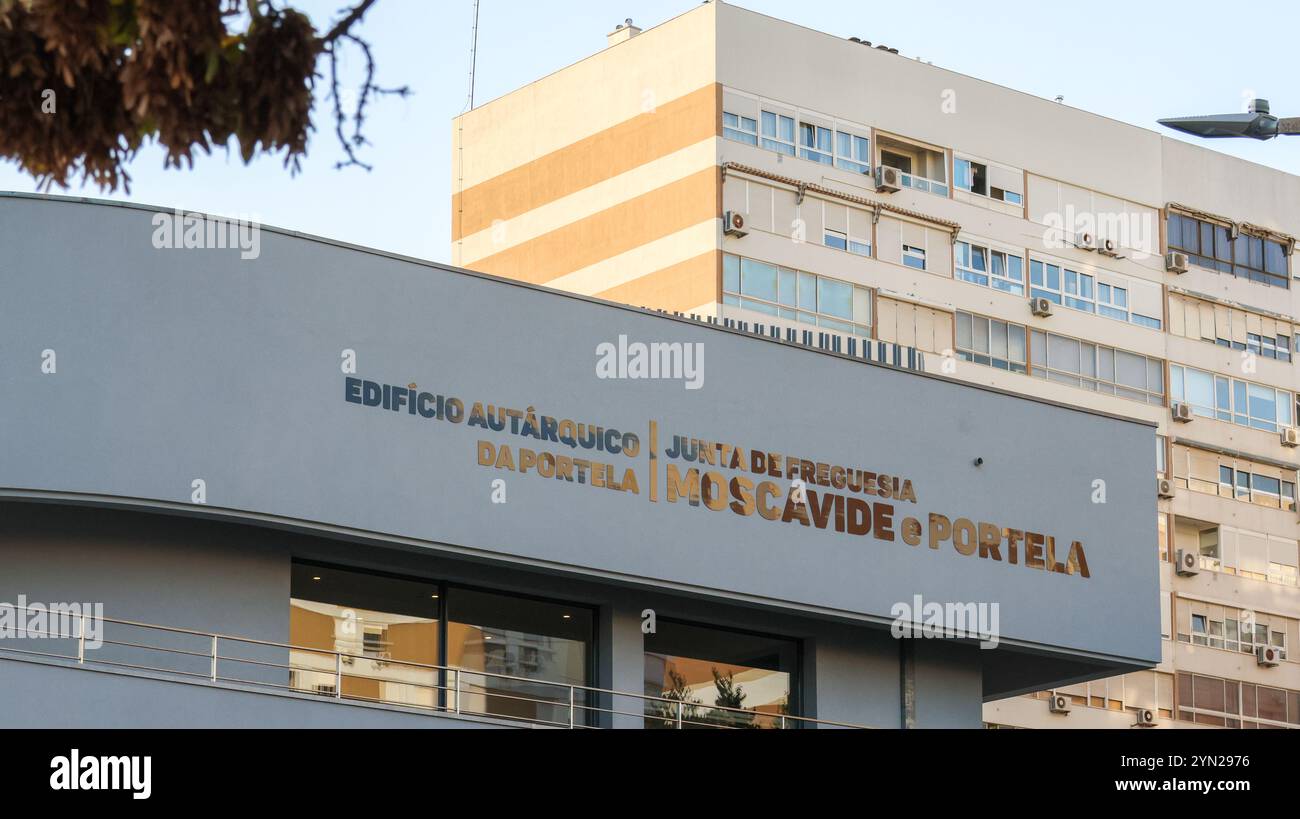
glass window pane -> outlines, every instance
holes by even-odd
[[[726,727],[779,728],[779,714],[798,714],[797,641],[659,619],[655,633],[644,636],[644,694],[661,699],[645,701],[645,728],[677,728],[679,713],[683,728]]]
[[[1008,357],[1008,347],[1007,326],[1006,322],[994,321],[991,324],[991,332],[990,355],[994,357],[1005,359]]]
[[[294,562],[291,569],[289,643],[302,649],[290,650],[290,687],[297,690],[377,701],[432,707],[437,706],[437,671],[401,663],[439,664],[440,589],[438,583],[403,579]],[[344,653],[342,691],[336,693],[338,663],[333,651]]]
[[[956,335],[958,348],[963,349],[973,349],[972,344],[972,316],[964,312],[956,312]]]
[[[819,281],[818,309],[821,313],[851,320],[853,316],[852,308],[853,292],[852,284],[822,277]]]
[[[973,345],[972,349],[977,352],[987,354],[989,351],[989,319],[977,316],[973,318]]]
[[[797,276],[796,272],[790,269],[782,268],[779,272],[779,300],[782,305],[797,306],[796,298]]]
[[[1085,343],[1080,344],[1080,373],[1085,376],[1096,377],[1096,349],[1095,345]]]
[[[1147,390],[1164,395],[1163,373],[1163,367],[1160,361],[1155,359],[1147,359]]]
[[[1254,384],[1250,384],[1248,388],[1250,411],[1251,418],[1264,419],[1271,421],[1276,421],[1277,411],[1276,393],[1273,389]]]
[[[799,301],[799,307],[805,310],[817,310],[816,291],[816,276],[810,273],[800,272],[798,275],[799,285],[798,283],[799,291],[798,295]]]
[[[724,256],[724,280],[723,289],[728,292],[738,293],[740,288],[740,261],[739,257],[728,254]]]
[[[1025,330],[1024,326],[1012,324],[1008,326],[1008,356],[1011,361],[1022,364],[1026,363],[1026,347]]]
[[[1182,240],[1181,247],[1193,253],[1198,253],[1198,232],[1197,221],[1187,217],[1181,218],[1182,228],[1181,232]]]
[[[1271,241],[1265,241],[1265,269],[1269,272],[1278,275],[1287,275],[1287,264],[1283,246],[1279,243]]]
[[[1116,370],[1116,384],[1142,389],[1146,388],[1146,361],[1145,357],[1123,351],[1115,350]]]
[[[1079,373],[1079,341],[1056,335],[1049,335],[1048,340],[1048,367],[1070,373]]]
[[[448,592],[447,665],[462,668],[461,710],[567,725],[569,716],[568,689],[526,681],[535,680],[589,686],[590,647],[593,631],[593,612],[581,606],[452,587]],[[510,680],[503,677],[521,677],[525,680]],[[485,672],[477,676],[470,671]]]
[[[741,294],[774,302],[777,301],[777,270],[775,266],[750,259],[742,259],[741,266]]]
[[[1185,398],[1188,403],[1206,408],[1214,408],[1214,388],[1212,375],[1203,371],[1186,369],[1184,375],[1186,380],[1185,389]]]
[[[1101,380],[1112,383],[1114,382],[1114,349],[1106,347],[1098,347],[1098,376]]]

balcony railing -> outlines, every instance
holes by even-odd
[[[902,186],[925,192],[947,197],[949,193],[949,189],[947,183],[941,180],[935,180],[905,172],[900,172]]]
[[[0,640],[0,656],[21,655],[74,661],[78,666],[125,670],[168,678],[204,680],[212,684],[256,689],[287,696],[302,695],[418,710],[441,716],[491,718],[529,727],[580,729],[604,727],[613,722],[650,728],[864,728],[868,726],[776,713],[704,704],[679,698],[640,694],[452,666],[427,664],[269,641],[73,613],[65,614],[21,606],[7,606],[16,612],[43,615],[46,626],[31,627],[31,617],[18,616],[14,637]]]

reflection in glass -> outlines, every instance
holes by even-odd
[[[644,693],[658,699],[645,701],[645,728],[708,728],[781,728],[781,716],[792,714],[798,643],[790,640],[659,620],[656,634],[646,635]]]
[[[291,573],[290,643],[297,648],[290,651],[290,688],[330,696],[338,695],[339,674],[342,670],[342,697],[433,708],[438,705],[438,671],[421,666],[438,664],[439,591],[436,584],[295,563]]]
[[[527,719],[567,726],[570,716],[568,685],[587,686],[593,620],[591,611],[580,607],[473,590],[452,588],[448,593],[447,665],[460,669],[460,711]],[[574,691],[576,724],[588,723],[585,691]]]

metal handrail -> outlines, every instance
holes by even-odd
[[[687,708],[737,717],[736,722],[773,722],[783,729],[801,725],[861,729],[870,727],[851,723],[685,701],[681,699],[449,666],[384,658],[385,667],[397,666],[434,673],[434,684],[370,674],[344,673],[343,658],[377,661],[368,655],[106,617],[96,618],[98,622],[204,639],[209,647],[201,651],[126,641],[99,640],[101,645],[211,660],[206,674],[92,657],[86,643],[86,620],[92,615],[42,611],[54,621],[77,619],[76,634],[28,628],[26,622],[21,626],[23,634],[40,639],[76,639],[77,656],[6,647],[0,642],[0,652],[50,657],[76,661],[78,665],[93,664],[203,679],[215,683],[226,682],[309,694],[313,692],[293,683],[294,674],[318,674],[333,677],[333,697],[461,715],[469,714],[525,723],[572,729],[597,727],[586,724],[586,715],[603,714],[670,723],[677,729],[692,726],[715,728],[741,727],[685,717]],[[220,654],[221,641],[287,651],[308,653],[334,659],[333,668],[312,668],[289,662],[282,663]],[[499,700],[509,700],[568,711],[567,719],[556,720],[465,709],[464,696],[479,692],[465,686]],[[346,678],[369,680],[434,692],[432,705],[343,693]],[[222,661],[289,671],[289,684],[221,676],[219,667]],[[494,691],[487,679],[558,688],[556,699]],[[663,714],[625,711],[612,707],[618,696],[655,704],[668,706]],[[609,709],[592,703],[604,696],[611,697]],[[30,607],[1,604],[16,611],[39,611]],[[474,682],[473,677],[484,677],[484,682]]]

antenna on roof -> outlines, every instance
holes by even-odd
[[[472,36],[470,58],[468,99],[465,111],[471,110],[474,106],[477,38],[477,33],[479,17],[479,0],[474,0],[473,13]]]

